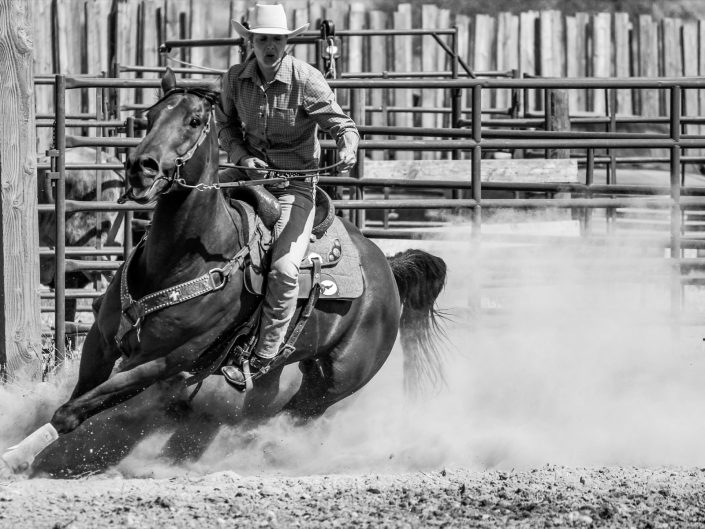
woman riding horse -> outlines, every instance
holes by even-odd
[[[336,140],[342,172],[354,167],[359,136],[354,123],[340,108],[328,84],[318,70],[286,53],[287,40],[306,30],[308,23],[294,30],[288,30],[286,15],[282,5],[259,5],[255,6],[249,29],[233,19],[233,25],[239,34],[248,41],[254,52],[244,63],[232,66],[222,79],[221,106],[215,110],[221,146],[236,165],[249,168],[245,173],[252,178],[265,178],[269,168],[283,170],[319,168],[320,146],[317,137],[318,128],[325,130]],[[274,229],[274,242],[258,339],[250,365],[252,375],[272,362],[279,352],[297,304],[299,266],[304,258],[313,226],[316,178],[296,180],[266,187],[280,201],[282,213]],[[242,370],[230,365],[224,374],[237,386],[245,386],[245,377]]]
[[[107,464],[100,450],[86,451],[72,458],[72,432],[91,417],[125,402],[161,381],[171,382],[161,395],[164,405],[177,399],[189,407],[188,393],[182,378],[183,373],[198,373],[227,338],[247,324],[261,299],[244,288],[243,263],[260,230],[249,230],[244,205],[233,209],[221,190],[218,178],[219,148],[211,118],[220,96],[210,91],[178,87],[171,70],[162,78],[163,97],[147,111],[147,134],[127,158],[126,171],[129,188],[124,198],[143,204],[155,204],[150,231],[118,270],[102,298],[95,302],[95,321],[86,338],[81,356],[78,380],[69,400],[58,408],[49,422],[3,454],[2,459],[14,472],[26,470],[41,451],[34,470],[65,474],[93,462],[96,467]],[[319,417],[326,409],[363,387],[379,370],[391,352],[399,331],[404,357],[405,383],[413,387],[423,380],[436,385],[442,377],[439,353],[434,342],[435,302],[445,283],[446,269],[444,261],[420,250],[409,250],[387,259],[379,248],[349,223],[341,220],[360,259],[363,289],[359,297],[344,300],[320,299],[298,339],[296,350],[285,363],[297,363],[302,374],[300,386],[291,388],[279,385],[284,364],[271,368],[246,395],[241,416],[257,420],[283,411],[303,420]],[[180,420],[168,445],[199,444],[188,456],[197,457],[216,435],[223,418],[213,416],[206,423]],[[111,457],[123,457],[140,438],[136,437],[115,447]],[[208,372],[218,372],[219,362]],[[102,424],[108,427],[114,423],[105,419]]]

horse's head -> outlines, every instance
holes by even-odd
[[[147,203],[155,201],[160,195],[169,191],[177,181],[191,185],[197,184],[205,169],[203,166],[186,169],[185,165],[193,156],[195,160],[204,158],[197,155],[200,147],[208,137],[214,125],[212,121],[212,110],[218,96],[217,92],[206,88],[178,88],[173,72],[169,68],[161,81],[163,96],[146,112],[147,122],[147,134],[137,147],[130,152],[126,164],[126,174],[129,188],[121,202],[131,199],[139,203]]]

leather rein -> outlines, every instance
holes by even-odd
[[[314,169],[284,170],[273,168],[268,168],[267,176],[263,179],[241,180],[230,182],[218,182],[210,184],[200,182],[196,184],[188,184],[181,175],[181,169],[193,156],[206,139],[210,133],[214,108],[219,94],[208,90],[200,89],[174,88],[165,93],[151,108],[153,108],[175,93],[192,94],[207,100],[210,104],[207,121],[198,138],[190,148],[182,155],[178,155],[175,161],[175,167],[169,176],[159,176],[151,183],[150,190],[161,180],[166,181],[167,185],[158,195],[164,195],[171,191],[174,183],[183,188],[200,191],[217,190],[234,187],[243,187],[261,185],[267,185],[283,183],[293,179],[316,178],[325,172],[333,170],[342,164],[342,160],[330,165]],[[129,200],[137,201],[129,190],[122,198],[118,199],[118,203],[123,203]],[[222,166],[245,171],[251,170],[251,167],[236,165]]]

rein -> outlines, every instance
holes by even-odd
[[[244,180],[211,184],[199,183],[194,185],[188,184],[181,178],[172,181],[183,187],[200,191],[217,190],[227,188],[241,187],[276,184],[298,179],[317,178],[322,174],[335,168],[342,164],[342,160],[334,164],[315,169],[293,170],[282,170],[273,168],[268,170],[268,175],[280,174],[284,176],[278,176],[280,177],[268,176],[262,179]],[[251,170],[250,167],[236,165],[227,167],[243,170]]]
[[[273,168],[268,168],[267,177],[262,179],[246,180],[209,184],[202,183],[188,184],[181,176],[181,168],[191,159],[210,133],[213,112],[217,94],[207,90],[175,88],[166,93],[151,108],[157,105],[175,93],[193,94],[207,100],[211,105],[207,121],[195,143],[182,155],[176,157],[175,168],[170,176],[160,176],[152,182],[150,189],[154,187],[159,180],[167,181],[167,187],[158,194],[162,195],[168,193],[174,184],[187,189],[194,189],[199,191],[216,190],[227,188],[277,184],[299,179],[313,178],[317,179],[321,174],[334,169],[343,164],[342,160],[330,165],[314,169],[284,170]],[[230,167],[240,170],[249,171],[251,167],[235,165]]]

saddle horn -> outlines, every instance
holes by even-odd
[[[239,187],[238,192],[251,197],[254,202],[253,206],[262,220],[263,224],[271,231],[281,215],[281,206],[278,200],[268,191],[262,185]],[[243,200],[247,201],[244,197]]]
[[[277,199],[261,185],[230,188],[226,194],[231,198],[243,201],[251,205],[262,220],[267,229],[272,230],[281,215],[281,205]],[[239,173],[236,169],[231,169],[220,170],[219,175],[219,181],[231,181],[236,180]]]

